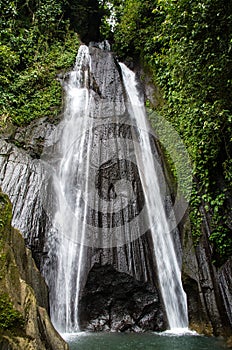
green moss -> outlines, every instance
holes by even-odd
[[[25,322],[23,317],[20,312],[19,312],[14,308],[12,303],[9,298],[8,295],[3,293],[4,294],[0,294],[0,329],[7,330],[18,330],[23,329],[24,325]]]
[[[76,53],[79,46],[79,40],[77,35],[69,28],[69,20],[64,18],[62,6],[64,5],[62,1],[48,1],[44,3],[22,5],[20,2],[4,2],[0,7],[3,15],[0,20],[1,39],[0,46],[0,62],[1,66],[0,81],[0,126],[3,132],[9,131],[12,124],[19,126],[28,124],[33,120],[39,117],[48,117],[52,120],[60,113],[62,97],[62,90],[60,85],[56,78],[56,74],[62,71],[69,69],[75,62]],[[12,3],[14,9],[12,12]]]
[[[10,253],[10,249],[7,243],[8,234],[11,229],[12,207],[8,197],[0,191],[0,286],[1,290],[0,295],[0,332],[8,330],[12,332],[17,332],[23,330],[24,323],[24,319],[20,312],[15,309],[12,303],[8,294],[3,290],[6,290],[5,285],[6,276],[11,279],[13,286],[16,282],[18,289],[18,275],[17,268],[12,265],[12,254]],[[11,265],[11,268],[8,267]]]
[[[4,233],[4,231],[8,228],[6,227],[10,227],[10,225],[12,217],[12,206],[7,196],[1,192],[1,189],[0,192],[0,240]]]
[[[8,124],[12,123],[20,126],[28,124],[33,120],[40,117],[47,117],[51,120],[55,120],[61,110],[62,102],[62,89],[60,84],[55,77],[58,72],[68,70],[74,64],[79,42],[77,36],[70,31],[63,40],[55,39],[53,43],[49,43],[48,39],[42,35],[37,37],[32,45],[28,43],[30,47],[30,55],[27,59],[27,63],[22,68],[21,65],[14,68],[14,76],[6,81],[2,84],[0,102],[0,126],[4,129]],[[3,69],[3,73],[5,77],[9,74],[9,68],[6,64]],[[23,55],[28,55],[25,51]]]

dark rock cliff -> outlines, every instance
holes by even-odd
[[[80,307],[80,316],[82,328],[94,331],[103,331],[114,330],[122,332],[148,330],[159,331],[165,328],[162,309],[157,292],[149,283],[143,283],[126,273],[120,272],[113,268],[112,265],[105,265],[95,264],[89,274],[88,279],[83,292]]]
[[[212,262],[212,249],[209,242],[207,230],[202,227],[202,235],[197,244],[194,245],[191,235],[191,229],[189,219],[187,219],[182,227],[183,241],[183,283],[188,299],[189,315],[190,327],[201,333],[227,336],[231,334],[232,328],[231,318],[232,310],[231,298],[232,294],[231,281],[232,283],[232,277],[231,273],[232,263],[231,259],[220,268],[216,268]]]
[[[80,319],[82,329],[94,330],[96,331],[100,330],[132,331],[143,331],[147,330],[160,331],[165,330],[167,326],[167,321],[159,289],[159,285],[157,275],[155,268],[156,264],[154,259],[152,239],[148,233],[127,245],[110,249],[95,249],[87,248],[85,253],[88,258],[86,269],[87,273],[83,282],[82,295],[80,301]]]

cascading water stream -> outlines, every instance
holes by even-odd
[[[66,93],[66,104],[64,125],[61,137],[58,143],[59,155],[58,165],[53,174],[53,184],[56,195],[56,209],[53,221],[53,230],[56,231],[47,242],[48,249],[51,261],[56,256],[53,269],[45,265],[44,272],[51,291],[51,310],[52,320],[57,329],[62,332],[76,332],[80,329],[78,316],[79,301],[85,278],[84,274],[86,261],[86,238],[89,234],[88,209],[92,183],[91,162],[99,167],[105,156],[106,160],[105,165],[115,152],[122,152],[122,145],[118,144],[119,140],[102,143],[97,145],[101,153],[101,147],[106,148],[104,155],[94,154],[94,145],[98,139],[94,140],[94,134],[93,129],[95,120],[93,116],[103,113],[97,101],[96,90],[101,101],[103,97],[92,75],[92,63],[88,47],[82,45],[79,50],[75,68],[66,78],[64,82]],[[135,74],[127,68],[124,64],[120,64],[123,78],[123,83],[128,96],[128,107],[129,113],[128,124],[136,126],[139,142],[134,143],[134,148],[138,169],[144,169],[139,173],[146,202],[147,217],[151,228],[160,286],[169,324],[170,329],[188,327],[186,298],[181,285],[181,274],[170,231],[159,186],[159,181],[150,142],[149,130],[147,126],[145,109],[136,85]],[[109,212],[113,212],[114,204],[112,200],[105,201],[94,194],[92,204],[96,212],[105,208]],[[113,109],[112,115],[122,115],[121,101],[116,98],[114,105],[105,105],[105,110]],[[133,188],[128,188],[129,182],[119,181],[122,190],[133,193]],[[115,203],[123,208],[125,201],[116,196]],[[122,237],[126,236],[131,237],[132,232],[126,230],[122,232]],[[96,239],[102,241],[101,230],[96,233]],[[111,121],[109,117],[104,123],[106,130]],[[106,77],[102,77],[102,84],[106,84]],[[112,229],[110,225],[108,232],[112,234]],[[123,156],[119,160],[122,164]],[[133,197],[128,193],[127,197]],[[124,243],[128,242],[127,238]]]
[[[53,225],[59,231],[58,243],[53,241],[55,252],[58,257],[56,276],[51,277],[55,281],[55,285],[51,303],[51,310],[52,320],[57,329],[64,332],[74,332],[79,331],[78,308],[78,304],[81,280],[82,270],[84,262],[84,255],[85,219],[80,218],[80,213],[84,213],[83,217],[85,218],[86,204],[80,201],[83,190],[87,191],[88,181],[88,161],[82,162],[86,155],[88,157],[91,140],[85,138],[89,125],[89,110],[91,103],[91,97],[89,93],[89,80],[91,65],[91,60],[87,46],[82,45],[80,49],[77,58],[74,70],[69,74],[68,81],[65,85],[66,97],[65,124],[62,132],[62,136],[59,142],[60,148],[59,152],[60,158],[59,166],[53,176],[53,180],[58,203]],[[87,155],[85,149],[87,141]]]
[[[159,187],[159,179],[158,179],[151,146],[149,132],[144,105],[136,85],[135,73],[130,70],[122,63],[120,63],[122,71],[124,84],[130,101],[130,115],[137,127],[139,135],[142,159],[137,159],[140,164],[140,169],[144,169],[143,174],[141,172],[141,179],[146,200],[149,221],[152,235],[160,285],[163,299],[166,311],[170,329],[181,328],[188,328],[188,322],[186,296],[183,290],[181,280],[181,271],[178,263],[173,241],[167,219]]]

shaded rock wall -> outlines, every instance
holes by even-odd
[[[12,316],[15,308],[21,317],[17,323],[0,324],[0,348],[10,350],[23,350],[27,349],[36,350],[67,350],[68,346],[52,326],[47,313],[48,307],[48,291],[44,280],[37,268],[31,256],[31,252],[25,247],[23,238],[19,232],[11,227],[11,206],[7,197],[0,192],[0,261],[0,272],[1,276],[0,283],[0,298],[9,298],[12,306]]]
[[[230,258],[219,270],[217,274],[218,276],[219,281],[219,285],[226,311],[231,325],[232,325],[232,258]]]
[[[144,283],[137,280],[126,273],[120,273],[110,265],[103,265],[95,264],[89,273],[87,282],[85,286],[80,304],[80,316],[82,328],[94,331],[103,331],[114,330],[122,332],[148,330],[157,331],[164,330],[166,326],[164,321],[164,317],[160,303],[159,296],[156,290],[148,283]]]
[[[94,330],[142,331],[148,330],[161,331],[167,328],[167,320],[159,288],[159,284],[156,269],[156,263],[154,258],[152,238],[148,232],[138,239],[126,245],[109,249],[96,249],[86,248],[85,254],[88,257],[86,267],[86,274],[83,280],[82,290],[80,302],[80,324],[82,329]]]
[[[183,235],[183,282],[184,288],[187,294],[189,314],[190,327],[201,333],[219,335],[228,335],[232,333],[231,312],[231,299],[232,291],[231,287],[232,277],[231,273],[231,259],[223,266],[219,269],[214,266],[212,262],[212,250],[208,238],[208,233],[205,227],[202,228],[202,235],[197,244],[194,246],[191,234],[191,229],[188,217],[181,231]]]
[[[46,214],[43,208],[43,199],[41,196],[44,177],[42,167],[40,161],[32,158],[26,151],[17,147],[6,141],[0,140],[0,185],[5,193],[7,193],[13,205],[13,226],[18,228],[23,234],[26,241],[27,245],[33,248],[34,256],[42,254],[44,237],[46,228]]]

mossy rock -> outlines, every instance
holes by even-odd
[[[14,308],[14,307],[7,293],[1,293],[0,296],[0,329],[7,330],[22,330],[24,327],[25,321],[22,314]]]
[[[12,216],[12,206],[7,196],[8,195],[3,194],[3,193],[0,188],[0,239],[3,238],[5,232],[10,228]]]
[[[40,274],[29,251],[25,246],[23,238],[19,231],[11,227],[11,220],[12,216],[11,212],[12,206],[7,196],[0,191],[0,221],[1,225],[0,230],[0,349],[13,350],[23,350],[27,349],[34,350],[67,350],[68,346],[56,331],[52,325],[46,310],[47,306],[47,288],[43,278]]]

